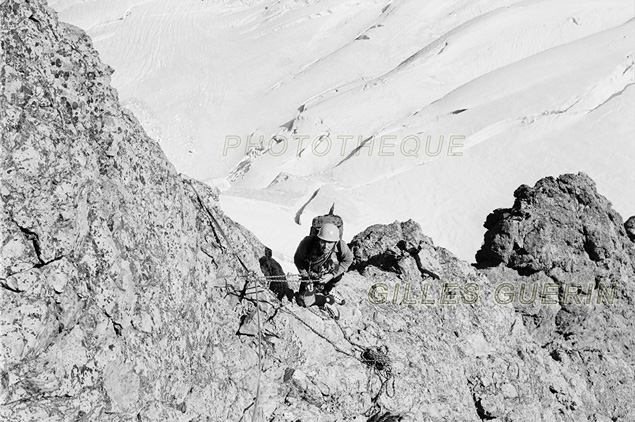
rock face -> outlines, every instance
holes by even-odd
[[[533,189],[524,184],[514,192],[516,200],[512,209],[498,209],[488,216],[485,225],[488,230],[485,236],[485,243],[475,257],[480,265],[492,266],[502,263],[521,272],[528,274],[556,267],[586,266],[612,258],[617,254],[622,255],[626,232],[621,218],[611,207],[609,202],[596,191],[594,182],[587,176],[581,173],[577,175],[563,175],[557,179],[547,178],[540,180]]]
[[[568,174],[555,179],[550,177],[538,181],[533,188],[523,185],[515,191],[516,201],[511,209],[498,209],[488,216],[485,226],[488,230],[483,247],[475,256],[480,267],[501,266],[484,271],[491,281],[510,283],[517,295],[514,305],[532,335],[569,374],[581,374],[586,388],[582,403],[568,394],[554,393],[559,401],[575,403],[576,407],[596,408],[599,420],[633,420],[635,416],[635,400],[632,395],[635,363],[635,248],[620,217],[605,198],[597,193],[594,182],[584,173]],[[537,300],[523,302],[522,297],[531,298],[534,291],[544,297],[539,300],[557,302],[548,306],[541,306]]]
[[[625,229],[628,236],[631,241],[635,242],[635,216],[631,216],[625,223]]]
[[[256,289],[254,281],[243,290],[247,274],[279,275],[282,269],[253,235],[221,214],[214,190],[178,174],[131,114],[120,106],[108,78],[112,70],[100,62],[87,36],[76,28],[60,23],[41,0],[6,0],[0,3],[2,26],[2,115],[0,248],[0,419],[15,421],[236,421],[253,420],[282,421],[526,421],[633,420],[633,356],[633,249],[619,218],[583,175],[544,180],[535,189],[521,188],[515,208],[496,212],[487,221],[491,228],[480,256],[481,272],[430,241],[413,221],[374,226],[354,237],[355,271],[346,274],[337,290],[347,301],[337,322],[314,308],[300,308],[288,301],[287,288]],[[540,283],[549,279],[559,286],[583,278],[599,285],[607,281],[618,284],[614,305],[521,304],[501,301],[500,284]],[[297,290],[296,281],[280,279]]]
[[[216,196],[208,187],[180,176],[164,156],[157,143],[147,137],[134,117],[119,105],[115,91],[108,85],[111,69],[101,63],[87,36],[76,28],[58,23],[52,11],[39,1],[5,1],[0,4],[2,23],[2,111],[1,194],[0,355],[0,420],[118,420],[139,415],[144,420],[191,420],[193,415],[227,413],[232,401],[217,399],[233,393],[236,406],[248,407],[247,398],[228,385],[230,377],[241,388],[249,388],[252,373],[234,371],[236,366],[253,364],[253,350],[236,340],[234,322],[238,320],[219,274],[231,275],[243,270],[216,227],[212,229],[210,218],[215,218],[249,268],[257,271],[264,248],[251,234],[223,216],[216,204]]]

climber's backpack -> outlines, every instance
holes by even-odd
[[[339,230],[340,235],[340,239],[342,239],[343,233],[343,221],[341,217],[337,215],[334,215],[334,203],[327,215],[318,216],[313,219],[312,224],[310,231],[310,236],[317,236],[320,229],[324,224],[329,223],[334,224]]]

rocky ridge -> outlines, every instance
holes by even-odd
[[[628,237],[628,224],[624,224],[620,215],[613,210],[608,200],[598,193],[593,182],[586,174],[542,178],[534,187],[523,185],[516,190],[513,208],[496,210],[487,217],[485,241],[475,258],[485,274],[492,282],[509,283],[518,296],[549,295],[545,288],[556,293],[550,297],[558,303],[542,306],[536,301],[525,303],[515,299],[514,305],[531,335],[568,373],[586,374],[583,380],[598,412],[610,416],[608,420],[632,420],[635,410],[632,393],[635,365],[635,250],[633,240]],[[557,391],[558,400],[576,401]]]
[[[2,228],[0,290],[0,417],[7,420],[96,421],[233,421],[258,419],[273,421],[418,421],[473,420],[524,421],[633,420],[635,404],[628,392],[634,388],[633,329],[634,247],[619,217],[585,175],[568,175],[518,189],[513,209],[496,211],[487,219],[488,235],[477,259],[480,269],[457,259],[451,252],[435,246],[413,221],[372,226],[352,239],[356,272],[347,273],[339,290],[348,301],[338,322],[313,309],[303,309],[265,290],[242,292],[246,275],[280,272],[270,253],[251,233],[221,214],[215,191],[176,172],[155,141],[148,138],[132,114],[119,105],[116,93],[109,85],[110,68],[102,63],[82,30],[60,23],[41,0],[6,0],[0,3],[2,26],[1,163]],[[616,284],[614,304],[592,301],[590,305],[561,304],[567,286],[578,280],[595,284]],[[502,302],[498,288],[505,282],[513,286],[555,284],[556,304]]]

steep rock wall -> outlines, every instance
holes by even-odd
[[[611,381],[606,371],[621,367],[626,377],[632,374],[632,359],[625,348],[610,357],[592,379],[591,366],[569,365],[559,351],[548,347],[524,312],[514,304],[499,304],[495,292],[501,276],[526,277],[503,265],[481,272],[434,244],[413,221],[371,227],[352,241],[359,273],[346,273],[339,291],[348,301],[338,322],[315,309],[303,309],[261,288],[258,302],[253,285],[240,301],[245,271],[234,253],[252,273],[279,271],[264,246],[247,231],[222,215],[212,189],[178,174],[131,114],[121,107],[107,79],[112,70],[100,62],[85,33],[58,21],[41,0],[6,0],[0,3],[2,26],[2,94],[1,209],[0,340],[0,417],[7,420],[110,421],[235,421],[251,419],[252,413],[268,421],[442,421],[447,420],[552,421],[605,420],[626,415],[631,404],[607,406],[601,388],[588,380]],[[601,353],[609,351],[630,326],[616,326]],[[623,257],[617,277],[626,285],[632,269]],[[632,386],[632,379],[620,378],[619,394]],[[540,267],[532,267],[530,277],[542,273]],[[626,289],[621,300],[633,298]]]
[[[233,322],[238,318],[226,298],[225,279],[217,279],[217,273],[232,275],[242,270],[218,230],[214,231],[204,203],[235,245],[249,269],[258,270],[263,247],[252,235],[220,214],[213,191],[203,185],[180,176],[164,156],[157,143],[148,138],[132,114],[120,106],[108,79],[113,70],[102,64],[88,37],[79,29],[58,23],[52,11],[39,1],[5,1],[0,4],[2,23],[2,184],[0,306],[2,310],[0,359],[2,413],[9,420],[117,420],[142,414],[150,420],[178,420],[176,415],[215,414],[219,411],[211,398],[228,394],[221,383],[210,384],[209,379],[224,378],[252,350],[235,341]],[[238,382],[251,374],[238,371],[231,376]]]

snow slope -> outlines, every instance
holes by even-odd
[[[287,269],[292,270],[291,255],[314,215],[326,212],[333,201],[346,222],[346,239],[371,224],[414,218],[434,241],[470,261],[482,241],[484,217],[494,208],[511,206],[513,189],[548,175],[585,171],[624,217],[635,214],[635,92],[634,83],[635,15],[633,1],[459,0],[253,1],[132,0],[108,2],[61,0],[50,2],[62,18],[87,30],[104,60],[116,70],[112,80],[125,104],[132,109],[180,171],[224,188],[220,203],[226,212],[272,247]]]

